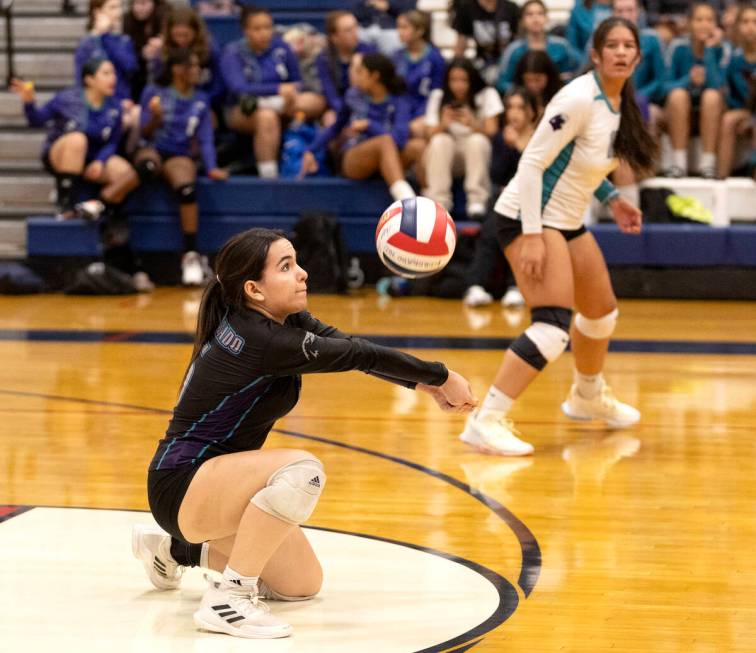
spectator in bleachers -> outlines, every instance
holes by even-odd
[[[692,132],[700,134],[702,152],[699,163],[699,175],[710,179],[716,177],[716,148],[720,122],[724,106],[724,100],[721,90],[724,80],[723,69],[729,61],[731,46],[722,39],[722,32],[718,29],[716,12],[707,2],[694,2],[690,8],[689,35],[674,40],[667,51],[667,78],[665,82],[666,99],[665,112],[665,127],[672,143],[672,165],[666,172],[667,176],[675,178],[686,176],[688,172],[688,144]]]
[[[522,57],[516,67],[513,81],[515,86],[525,88],[535,97],[537,109],[537,120],[543,114],[544,108],[562,86],[562,82],[558,70],[546,52],[541,50],[529,50]]]
[[[133,43],[129,36],[121,33],[123,13],[121,0],[90,0],[87,34],[80,41],[75,53],[75,78],[79,80],[83,79],[82,72],[84,64],[93,59],[106,59],[112,62],[117,78],[115,93],[117,99],[126,101],[124,108],[129,109],[131,95],[130,80],[137,71],[138,65]]]
[[[148,80],[148,65],[153,58],[159,55],[162,45],[161,30],[168,7],[165,0],[132,0],[129,10],[123,17],[123,32],[130,37],[133,43],[138,62],[137,70],[131,79],[131,98],[139,98]]]
[[[515,71],[518,63],[524,54],[530,50],[545,50],[558,69],[563,78],[568,77],[578,69],[582,62],[582,55],[575,51],[567,40],[563,37],[547,34],[546,30],[547,20],[547,8],[543,0],[528,0],[521,6],[521,29],[522,37],[509,44],[503,54],[499,66],[499,73],[496,86],[500,92],[505,92],[512,87]]]
[[[336,120],[330,127],[320,133],[308,151],[304,152],[301,175],[317,172],[318,166],[314,153],[334,141],[342,175],[350,179],[363,180],[379,172],[387,184],[394,200],[414,198],[415,192],[406,180],[404,171],[419,161],[425,143],[422,139],[410,139],[410,121],[409,102],[405,95],[406,87],[403,79],[397,75],[393,64],[389,58],[379,53],[366,53],[354,55],[350,76],[351,86],[348,90]]]
[[[516,172],[521,154],[535,130],[536,106],[535,99],[525,88],[517,87],[509,90],[504,99],[505,110],[502,126],[492,138],[492,152],[490,170],[490,175],[495,197],[509,182]],[[464,304],[468,306],[483,306],[493,302],[493,295],[486,289],[492,274],[498,265],[505,266],[507,277],[506,281],[508,288],[502,299],[502,304],[506,306],[521,305],[524,301],[513,281],[512,273],[507,264],[497,240],[496,229],[499,219],[494,212],[489,211],[479,233],[472,261],[468,269],[467,280],[468,286],[463,299]]]
[[[220,50],[209,33],[204,21],[191,7],[174,6],[166,15],[160,40],[160,47],[151,59],[149,66],[149,82],[154,83],[162,76],[164,61],[170,52],[178,48],[189,48],[196,54],[200,63],[200,79],[198,88],[206,94],[215,111],[221,111],[225,89],[221,67],[221,55]]]
[[[425,115],[428,99],[432,91],[442,87],[446,65],[445,61],[439,50],[430,41],[430,17],[427,13],[416,10],[412,10],[400,15],[397,21],[397,27],[403,47],[394,55],[393,60],[398,74],[404,78],[407,84],[411,107],[411,133],[413,137],[425,138]]]
[[[116,153],[122,133],[121,125],[122,113],[120,100],[116,96],[117,79],[114,65],[106,59],[92,59],[80,65],[81,73],[79,85],[59,91],[47,104],[38,108],[35,104],[34,88],[31,82],[14,80],[11,88],[22,99],[27,120],[31,127],[41,127],[50,124],[42,152],[42,161],[46,170],[55,177],[57,193],[58,217],[62,220],[79,216],[94,219],[99,217],[105,209],[112,212],[140,182],[131,165]],[[100,201],[84,202],[75,206],[76,193],[83,181],[100,185]]]
[[[272,17],[267,10],[247,6],[242,10],[241,23],[244,35],[240,40],[228,44],[224,50],[221,64],[223,76],[227,89],[227,103],[226,122],[233,130],[253,136],[253,147],[259,175],[265,178],[278,178],[278,162],[283,121],[291,117],[298,111],[303,111],[307,116],[317,112],[316,102],[309,103],[309,94],[301,93],[301,76],[297,59],[290,47],[274,32]]]
[[[401,14],[415,9],[416,0],[353,0],[351,9],[360,26],[360,39],[371,45],[384,54],[391,56],[401,47],[400,38],[397,32],[396,25],[397,17]]]
[[[298,60],[302,80],[301,85],[302,92],[308,94],[311,99],[311,118],[320,118],[327,108],[326,99],[322,92],[322,87],[316,63],[318,56],[326,46],[326,40],[325,35],[319,32],[311,25],[307,23],[299,23],[288,27],[282,34],[282,38],[291,48]]]
[[[467,203],[466,211],[469,218],[480,220],[485,214],[491,190],[490,186],[489,167],[491,156],[491,139],[498,127],[498,120],[504,109],[498,92],[486,84],[472,62],[464,58],[455,58],[449,64],[445,74],[443,87],[432,92],[428,102],[426,119],[429,141],[424,157],[427,185],[422,194],[438,202],[448,210],[452,209],[452,185],[454,174],[463,174]]]
[[[374,51],[373,47],[359,41],[358,23],[354,15],[350,12],[338,10],[329,12],[326,17],[325,24],[327,39],[327,45],[317,58],[316,65],[319,75],[323,95],[325,96],[328,109],[323,118],[323,122],[327,127],[334,122],[343,105],[345,93],[349,87],[349,71],[353,56],[357,53],[364,53]]]
[[[566,29],[566,37],[576,52],[583,54],[588,53],[588,45],[595,28],[605,19],[609,17],[612,13],[611,0],[575,0],[575,5],[571,13]]]
[[[736,43],[739,47],[734,52],[726,71],[727,93],[726,97],[728,110],[724,114],[720,131],[717,164],[719,178],[725,178],[731,174],[735,160],[736,144],[738,140],[747,138],[749,132],[756,136],[756,69],[756,4],[752,3],[741,6],[736,19]],[[751,150],[756,149],[751,138]]]
[[[457,31],[458,37],[454,50],[455,57],[464,57],[468,38],[472,38],[476,45],[476,63],[486,83],[493,85],[498,75],[498,65],[502,53],[512,40],[518,28],[520,13],[518,5],[508,0],[450,0],[450,20],[452,28]]]
[[[685,29],[688,21],[691,0],[645,0],[645,4],[647,20],[649,25],[655,26],[660,23],[674,26],[674,29],[678,32]],[[706,3],[710,5],[717,15],[721,14],[730,0],[710,0]]]
[[[192,49],[182,48],[169,51],[159,85],[150,85],[145,88],[141,101],[142,143],[135,156],[135,165],[141,179],[148,180],[163,176],[175,193],[178,204],[184,241],[184,253],[182,259],[182,282],[186,285],[200,285],[205,282],[208,270],[207,261],[197,253],[198,206],[196,196],[197,165],[193,154],[199,150],[207,177],[217,181],[225,180],[228,174],[217,167],[211,115],[208,96],[198,88],[201,68],[199,58]]]

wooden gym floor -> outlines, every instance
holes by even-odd
[[[508,459],[474,454],[457,440],[463,419],[438,412],[428,398],[357,373],[306,377],[300,404],[272,433],[266,447],[306,447],[325,461],[330,483],[311,521],[314,546],[322,555],[326,576],[323,596],[315,602],[272,607],[293,621],[296,636],[284,642],[252,643],[195,631],[190,614],[202,591],[201,573],[192,569],[181,592],[154,593],[129,550],[129,525],[150,518],[144,511],[146,467],[165,428],[188,357],[200,292],[161,288],[152,295],[123,298],[74,298],[59,296],[0,298],[0,547],[0,643],[1,650],[130,650],[383,651],[570,651],[756,651],[756,410],[756,310],[753,303],[625,301],[605,374],[618,396],[643,411],[637,428],[615,431],[568,421],[558,410],[572,378],[570,353],[548,368],[515,406],[513,418],[537,452],[529,459]],[[324,321],[445,363],[468,377],[479,395],[485,392],[507,341],[528,323],[527,315],[495,306],[471,310],[454,301],[381,298],[368,291],[351,297],[312,296],[309,309]],[[93,622],[115,629],[99,632]]]

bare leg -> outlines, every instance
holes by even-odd
[[[392,137],[388,135],[382,135],[367,140],[349,149],[344,156],[343,165],[343,172],[346,177],[353,179],[366,179],[379,170],[381,175],[390,187],[396,182],[404,179],[404,170],[398,149]]]
[[[119,156],[112,156],[106,161],[102,181],[104,185],[100,192],[100,196],[105,202],[113,204],[120,204],[132,190],[138,187],[139,183],[139,179],[135,170],[126,160]]]
[[[728,110],[723,117],[718,142],[718,161],[717,166],[718,176],[721,180],[727,177],[731,174],[734,163],[736,141],[736,137],[742,134],[749,123],[750,115],[748,111],[744,109]]]
[[[717,140],[721,118],[724,108],[724,101],[720,91],[713,89],[708,89],[703,92],[701,100],[700,119],[700,130],[702,146],[702,150],[704,154],[714,154],[717,149]]]
[[[665,111],[665,121],[672,145],[675,150],[687,150],[690,133],[690,124],[691,102],[689,93],[683,89],[674,89],[669,93],[666,104]]]
[[[185,157],[173,157],[164,162],[163,173],[171,187],[175,190],[180,188],[186,185],[196,183],[196,166],[192,159]],[[191,203],[180,203],[179,208],[182,231],[186,234],[196,234],[198,229],[198,205],[195,201]]]

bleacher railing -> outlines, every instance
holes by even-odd
[[[7,71],[6,86],[10,87],[11,81],[15,76],[14,69],[14,54],[13,37],[12,8],[15,0],[0,0],[0,13],[5,17],[6,41],[6,65]]]

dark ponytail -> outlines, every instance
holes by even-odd
[[[205,344],[211,339],[227,313],[243,310],[246,306],[244,285],[247,280],[259,280],[262,276],[268,254],[271,244],[286,237],[281,231],[263,228],[253,228],[232,237],[221,249],[215,261],[216,275],[205,288],[199,310],[192,357],[192,362],[196,359]]]
[[[401,95],[406,92],[407,88],[406,84],[403,78],[397,74],[393,62],[385,55],[378,53],[365,53],[362,57],[362,65],[369,71],[378,73],[380,82],[384,85],[390,94],[395,95]]]
[[[653,172],[658,159],[659,149],[658,143],[647,130],[635,98],[634,86],[631,79],[626,79],[621,94],[621,113],[619,129],[614,142],[614,155],[628,164],[638,176],[646,176]],[[599,25],[594,33],[593,42],[593,49],[600,55],[610,30],[617,26],[624,27],[631,31],[640,57],[640,43],[637,27],[631,22],[621,17],[611,17],[606,19]]]

